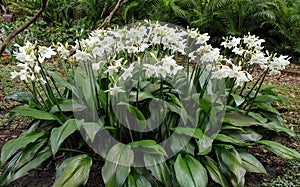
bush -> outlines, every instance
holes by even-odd
[[[107,186],[206,186],[210,180],[225,186],[243,186],[245,182],[244,176],[246,172],[266,173],[265,168],[253,155],[246,151],[247,146],[262,145],[279,156],[287,159],[300,158],[300,154],[296,151],[276,142],[262,139],[267,131],[284,132],[295,137],[294,132],[283,123],[279,112],[272,106],[272,102],[284,100],[273,92],[271,86],[264,86],[263,82],[267,73],[276,74],[290,63],[288,57],[262,51],[263,40],[251,35],[246,35],[242,38],[226,37],[220,48],[213,48],[208,42],[209,38],[208,34],[201,34],[195,29],[186,30],[166,24],[147,22],[108,30],[96,30],[90,33],[89,38],[78,41],[71,49],[60,43],[51,47],[41,46],[28,42],[14,54],[19,61],[20,71],[11,73],[13,79],[18,77],[28,85],[32,93],[15,93],[7,97],[27,103],[12,110],[15,114],[34,117],[29,129],[23,135],[6,143],[1,150],[1,166],[5,168],[0,179],[0,185],[6,185],[62,152],[71,152],[57,169],[56,178],[53,186],[80,186],[87,182],[90,169],[94,159],[103,159],[102,178]],[[47,70],[43,62],[55,59],[60,60],[64,74]],[[256,65],[265,70],[259,79],[250,84],[253,79],[250,73]]]

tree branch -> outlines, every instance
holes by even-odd
[[[128,2],[130,0],[123,0],[125,1],[119,0],[118,1],[116,5],[109,15],[110,16],[107,16],[103,23],[98,27],[98,29],[102,29],[108,26],[109,25],[111,20],[113,16],[120,8],[124,6],[124,4]]]
[[[0,56],[2,55],[6,47],[10,41],[12,39],[18,34],[27,28],[33,23],[41,16],[43,12],[46,8],[47,2],[49,0],[42,0],[42,4],[40,9],[39,9],[38,13],[33,16],[29,21],[22,26],[12,32],[6,39],[2,44],[1,48],[0,49]]]

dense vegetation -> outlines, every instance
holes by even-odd
[[[87,183],[91,167],[96,160],[103,164],[101,175],[105,186],[205,186],[218,183],[222,186],[244,186],[246,172],[267,173],[266,169],[256,157],[246,149],[252,146],[262,146],[283,159],[300,159],[300,153],[277,142],[266,139],[268,133],[284,133],[295,138],[296,134],[284,122],[274,104],[284,102],[285,98],[276,94],[273,86],[263,84],[267,74],[276,75],[289,64],[290,56],[296,62],[299,57],[300,4],[296,1],[230,0],[195,1],[191,0],[142,0],[130,1],[115,14],[110,27],[115,29],[98,30],[97,28],[114,7],[116,1],[79,0],[50,0],[42,18],[12,41],[7,53],[1,58],[8,61],[12,58],[17,61],[19,69],[11,72],[11,79],[20,79],[26,86],[29,92],[13,92],[6,97],[22,104],[11,111],[9,122],[18,116],[29,116],[33,118],[25,132],[17,138],[9,141],[2,147],[0,165],[3,170],[0,177],[0,185],[7,185],[26,174],[31,170],[59,155],[63,157],[57,168],[54,186],[81,186]],[[40,1],[28,0],[26,4],[22,0],[4,1],[8,11],[17,19],[13,22],[1,22],[1,39],[13,29],[23,24],[40,7]],[[57,62],[59,69],[48,69],[47,62]],[[253,79],[252,74],[256,68],[261,69],[261,75]],[[181,25],[186,30],[163,22]],[[130,23],[140,23],[126,27],[120,27]]]
[[[209,33],[212,38],[211,42],[216,45],[221,41],[221,37],[227,35],[242,36],[251,33],[267,40],[265,46],[268,50],[286,54],[293,57],[294,61],[298,63],[300,48],[300,2],[296,0],[276,0],[272,1],[266,0],[166,0],[133,0],[126,4],[113,18],[111,26],[116,25],[123,25],[146,19],[157,20],[183,26],[184,27],[189,26],[194,28],[198,28],[201,33]],[[68,0],[49,0],[47,9],[43,17],[44,22],[38,25],[39,28],[43,27],[48,29],[46,31],[42,30],[36,35],[41,36],[41,41],[45,40],[50,41],[56,40],[53,36],[49,38],[42,33],[56,33],[58,36],[60,32],[73,27],[71,24],[76,20],[82,20],[80,27],[89,30],[97,28],[114,7],[116,1],[112,0],[98,1],[100,0],[82,0],[78,1]],[[7,4],[7,9],[15,17],[26,15],[33,15],[38,9],[40,5],[40,0],[27,0],[26,2],[19,0],[3,0],[3,3]],[[56,31],[47,28],[48,25],[58,26]],[[74,36],[74,32],[70,31],[70,35]],[[69,32],[64,33],[64,36]]]

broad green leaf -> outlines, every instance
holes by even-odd
[[[233,146],[223,145],[225,146],[221,145],[215,148],[216,155],[220,165],[223,172],[230,176],[230,174],[226,171],[228,170],[234,174],[234,178],[231,178],[232,183],[236,185],[237,185],[243,182],[246,171],[242,165],[242,161],[238,153],[234,148]]]
[[[151,184],[144,176],[133,171],[133,172],[130,173],[127,178],[124,184],[124,187],[149,187],[153,186]]]
[[[168,102],[165,102],[165,103],[167,107],[170,111],[175,113],[179,115],[182,120],[183,123],[186,124],[187,124],[188,116],[187,111],[182,107],[176,105],[176,104]]]
[[[34,99],[33,95],[29,92],[23,92],[15,91],[11,93],[9,93],[6,97],[6,98],[12,100],[17,101],[21,103],[29,104],[30,99],[31,100],[35,100]]]
[[[240,95],[235,94],[231,94],[231,95],[234,99],[236,106],[238,106],[242,104],[245,100],[245,98],[240,96]]]
[[[204,164],[213,181],[220,184],[223,187],[228,187],[230,186],[226,178],[220,169],[217,164],[214,160],[207,156],[203,156],[205,157],[202,157],[202,161]]]
[[[52,129],[50,137],[50,141],[51,149],[54,156],[58,150],[63,142],[64,142],[64,140],[77,130],[78,130],[77,125],[77,124],[79,121],[75,119],[70,119],[66,121],[62,126],[55,128]]]
[[[211,153],[213,140],[211,137],[205,135],[201,138],[203,139],[197,139],[196,141],[198,148],[199,152],[198,150],[198,155],[205,155],[209,153],[210,151]]]
[[[285,159],[300,159],[300,153],[293,149],[287,147],[279,143],[273,141],[267,140],[261,140],[256,143],[263,145],[269,150],[279,156]]]
[[[264,103],[256,103],[256,107],[262,110],[274,113],[275,114],[280,115],[280,114],[276,108],[268,104]]]
[[[284,102],[282,101],[287,100],[286,98],[282,96],[268,95],[264,95],[260,96],[257,96],[254,101],[257,102],[262,102],[266,103],[267,102],[271,102],[271,103],[275,101]]]
[[[155,155],[145,154],[144,159],[144,160],[146,167],[156,179],[163,183],[166,187],[170,186],[170,180],[169,173],[170,173],[164,157],[159,155]]]
[[[104,125],[100,119],[98,122],[99,123],[93,122],[83,122],[77,123],[77,126],[80,131],[81,131],[81,135],[84,136],[85,140],[87,141],[89,139],[93,142],[97,133],[102,129],[103,129]]]
[[[131,104],[125,102],[122,102],[118,103],[118,106],[121,107],[119,112],[122,112],[122,114],[118,115],[124,118],[120,121],[127,124],[122,124],[125,126],[127,126],[136,129],[141,132],[144,131],[147,126],[146,119],[141,111],[136,107],[131,105]],[[126,108],[121,108],[124,107]],[[136,125],[138,126],[135,126]]]
[[[191,137],[184,135],[182,135],[174,133],[171,137],[170,147],[173,152],[175,153],[183,151],[185,152],[193,155],[195,150],[195,146],[190,142]]]
[[[15,108],[14,107],[13,112],[14,112],[18,113],[23,116],[29,116],[33,117],[37,119],[48,120],[55,120],[59,122],[61,124],[63,123],[61,119],[58,117],[45,111],[43,111],[35,109],[30,108],[26,106],[20,106]]]
[[[86,106],[82,104],[79,104],[76,103],[72,104],[59,104],[59,108],[57,105],[53,106],[53,107],[50,112],[50,113],[54,113],[62,111],[63,112],[71,112],[76,111],[74,112],[82,111],[87,108],[86,107]]]
[[[35,169],[39,166],[46,160],[52,156],[52,153],[49,147],[47,147],[35,155],[33,159],[29,162],[23,166],[13,175],[11,180],[13,181],[23,176],[27,175],[30,170]]]
[[[151,93],[147,92],[139,92],[138,95],[138,101],[142,101],[146,99],[153,99],[154,97]],[[129,97],[129,102],[136,102],[137,98],[136,99],[137,95],[137,92],[135,91],[131,91]]]
[[[287,127],[281,126],[277,123],[275,122],[270,122],[268,123],[260,125],[264,127],[267,129],[272,130],[279,133],[280,132],[284,132],[289,135],[293,137],[296,136],[296,133]]]
[[[259,92],[265,95],[276,95],[274,96],[278,95],[276,93],[272,91],[272,89],[278,87],[275,85],[264,85],[264,83],[261,87]]]
[[[48,139],[47,137],[44,137],[40,139],[42,140],[36,142],[31,145],[27,146],[26,147],[21,153],[20,158],[18,159],[16,164],[14,168],[17,169],[21,167],[25,164],[29,162],[41,148],[46,143]]]
[[[206,113],[210,113],[209,112],[211,108],[211,105],[206,99],[202,98],[200,98],[199,101],[200,108],[202,108]]]
[[[255,131],[251,129],[246,129],[242,131],[241,130],[235,131],[237,130],[231,130],[227,131],[229,130],[222,132],[222,133],[230,137],[243,142],[255,142],[261,139],[263,136]]]
[[[223,142],[235,144],[234,145],[242,146],[246,146],[251,145],[251,144],[244,142],[238,139],[236,139],[232,137],[228,136],[224,134],[217,134],[216,138],[215,139]]]
[[[175,128],[171,129],[175,131],[175,133],[184,135],[192,137],[198,139],[202,139],[203,137],[203,133],[201,129],[197,128],[180,127]]]
[[[26,146],[30,143],[34,142],[45,134],[45,132],[41,132],[37,133],[38,132],[33,132],[28,134],[19,136],[18,138],[10,140],[3,145],[1,152],[1,162],[0,166],[1,166],[13,155],[20,149],[25,147]]]
[[[244,129],[240,127],[238,127],[231,125],[226,124],[222,124],[221,130],[229,130],[230,131],[235,130],[244,131]]]
[[[107,186],[122,186],[125,181],[131,170],[131,165],[133,164],[134,158],[134,154],[130,147],[130,146],[122,144],[123,143],[118,143],[113,146],[109,151],[106,158],[107,158],[103,167],[102,168],[102,175],[104,182]]]
[[[263,117],[261,114],[252,112],[249,112],[248,115],[254,118],[260,122],[262,123],[266,123],[268,120],[268,119]]]
[[[267,174],[267,173],[263,165],[262,164],[256,157],[244,150],[237,150],[242,160],[242,164],[245,169],[249,172],[251,172]]]
[[[72,94],[76,94],[74,95],[78,96],[78,92],[77,94],[76,90],[73,85],[68,82],[65,80],[59,75],[55,72],[51,71],[46,72],[49,73],[47,74],[51,76],[51,79],[52,77],[55,81],[55,82],[64,87],[70,90],[71,92],[72,90]]]
[[[88,180],[90,169],[92,165],[92,158],[87,155],[78,155],[73,157],[72,157],[65,160],[63,162],[58,168],[56,174],[55,183],[54,181],[53,187],[63,187],[61,186],[71,187],[82,186],[86,184]]]
[[[199,161],[194,158],[193,156],[189,155],[185,156],[187,157],[182,158],[181,154],[178,154],[177,158],[174,164],[174,168],[176,179],[180,186],[187,187],[185,186],[192,187],[200,187],[207,186],[208,182],[208,178],[206,170]]]
[[[228,123],[234,125],[234,126],[243,127],[248,127],[254,125],[260,125],[261,123],[255,119],[251,117],[241,113],[237,112],[229,112],[225,114],[225,117],[229,119]]]
[[[129,143],[128,145],[133,146],[131,147],[135,147],[142,148],[143,150],[143,152],[150,154],[157,154],[167,156],[167,154],[163,147],[160,145],[155,142],[157,141],[151,140],[140,140],[142,141],[137,141]]]

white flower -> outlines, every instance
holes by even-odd
[[[18,75],[19,77],[19,72],[13,71],[14,72],[10,72],[11,76],[11,79],[13,79],[17,77]]]
[[[212,48],[214,49],[210,49],[212,50],[204,54],[200,57],[200,60],[205,63],[211,63],[216,62],[221,58],[220,55],[220,49],[216,48]]]
[[[42,77],[38,80],[42,81],[40,82],[45,85],[47,83]]]
[[[165,78],[166,78],[166,77],[168,73],[169,72],[171,71],[164,66],[160,66],[162,65],[158,66],[157,67],[156,71],[157,69],[157,73],[160,77]]]
[[[42,59],[46,58],[50,58],[54,55],[56,55],[56,52],[50,47],[40,46],[42,47],[37,48],[40,50],[38,50],[40,58]]]
[[[121,87],[117,87],[115,84],[115,86],[110,88],[110,89],[105,91],[105,92],[109,92],[111,96],[112,95],[115,95],[119,93],[125,92]]]
[[[92,59],[92,56],[88,53],[84,51],[76,50],[76,52],[74,56],[77,61],[84,62],[88,61]]]
[[[171,73],[173,74],[171,75],[175,75],[185,67],[178,65],[174,67],[173,68]]]
[[[234,48],[235,48],[240,44],[241,38],[238,38],[230,36],[228,37],[230,38],[226,38],[224,42],[221,43],[221,46],[225,46],[224,47],[229,49]]]
[[[39,73],[41,69],[40,66],[36,65],[34,68],[34,72],[37,73]]]
[[[104,72],[107,73],[108,72],[110,76],[112,76],[114,72],[115,73],[116,72],[117,73],[118,72],[118,68],[120,67],[112,65],[110,66],[109,66],[107,70]]]
[[[146,70],[145,73],[147,77],[151,77],[156,75],[156,71],[157,67],[153,65],[149,64],[145,64],[143,65],[145,70]]]
[[[63,45],[64,44],[58,43],[58,47],[57,48],[58,54],[59,54],[61,58],[67,59],[68,58],[70,54],[69,50],[66,49]]]
[[[132,73],[134,69],[134,64],[131,64],[128,68],[124,70],[124,71],[120,77],[120,79],[123,79],[124,81],[130,77],[132,77]]]
[[[255,53],[253,54],[252,55],[250,61],[248,63],[252,65],[253,64],[261,64],[263,65],[267,63],[268,62],[268,58],[264,56],[266,55],[263,53]]]
[[[197,40],[196,44],[204,44],[210,39],[210,35],[209,37],[208,33],[203,33],[205,34],[199,34],[199,36],[195,39]]]
[[[97,63],[92,63],[92,70],[97,71],[100,69],[100,64],[102,63],[99,62]]]

